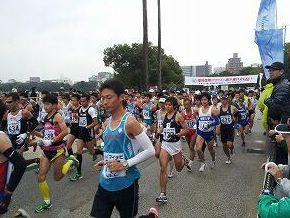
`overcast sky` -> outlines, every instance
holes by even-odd
[[[51,0],[47,1],[41,0],[0,0],[0,80],[5,82],[12,78],[22,81],[28,80],[30,76],[39,76],[43,79],[57,79],[62,75],[70,78],[74,81],[84,80],[99,71],[113,71],[103,65],[103,49],[119,43],[125,43],[142,42],[142,0]],[[254,40],[254,31],[260,0],[161,0],[162,8],[162,46],[167,54],[174,56],[181,65],[191,65],[204,64],[206,60],[215,67],[225,66],[228,58],[232,57],[232,52],[237,52],[246,66],[255,63],[260,63],[259,53]],[[148,0],[148,19],[149,39],[157,46],[157,0]],[[290,25],[290,0],[277,0],[278,10],[278,26]],[[290,41],[290,34],[286,34],[286,41]]]

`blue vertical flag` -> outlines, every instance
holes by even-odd
[[[271,29],[275,29],[276,27],[276,12],[277,14],[276,5],[276,0],[261,0],[260,6],[257,19],[256,25],[256,29],[257,31]]]
[[[270,65],[274,62],[284,62],[283,41],[283,29],[269,29],[267,30],[256,31],[255,34],[256,38],[255,41],[259,48],[259,51],[265,75],[268,80],[269,77],[269,73],[267,69],[265,69],[265,66]]]
[[[276,27],[277,19],[276,0],[261,0],[260,6],[257,19],[256,26],[255,37],[255,41],[259,48],[260,55],[265,75],[268,80],[269,76],[269,72],[265,68],[266,65],[270,65],[274,62],[278,61],[284,63],[283,40],[283,29],[277,29]]]

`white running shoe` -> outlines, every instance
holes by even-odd
[[[205,162],[201,162],[201,165],[199,169],[199,172],[203,172],[205,170],[206,164]]]
[[[175,174],[174,169],[170,170],[169,170],[168,174],[168,178],[173,178]]]
[[[215,166],[215,161],[211,161],[210,166],[210,167],[212,170]]]
[[[230,157],[225,163],[227,164],[231,164],[232,162]]]
[[[166,194],[161,192],[159,196],[156,198],[156,202],[165,203],[167,202],[167,198]]]
[[[193,161],[191,160],[189,160],[189,162],[186,166],[189,172],[190,171],[191,173],[192,169]]]

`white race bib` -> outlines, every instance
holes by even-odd
[[[47,130],[45,130],[44,133],[43,139],[46,140],[50,140],[54,138],[55,134],[55,130],[51,129]]]
[[[143,110],[142,113],[143,114],[143,118],[147,120],[150,119],[150,112],[146,110]]]
[[[13,135],[17,134],[21,134],[20,133],[21,124],[19,120],[18,121],[12,120],[8,122],[8,126],[7,127],[8,133]]]
[[[108,165],[104,165],[102,172],[104,178],[108,179],[120,177],[125,177],[126,175],[126,170],[118,171],[112,171],[106,166]],[[126,160],[124,154],[125,153],[110,153],[104,152],[104,162],[107,163],[108,163],[109,160],[114,160],[118,162],[124,162]]]
[[[87,125],[87,121],[86,117],[79,117],[79,126],[82,127],[86,127]]]
[[[221,119],[221,123],[225,125],[231,124],[232,123],[232,119],[231,115],[224,115],[220,117]]]

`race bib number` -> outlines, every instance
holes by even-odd
[[[82,127],[86,127],[87,125],[87,121],[86,117],[79,117],[79,126]]]
[[[240,115],[240,116],[242,120],[246,120],[247,116],[248,115],[244,112],[243,111]]]
[[[106,164],[103,168],[102,175],[103,173],[104,178],[109,179],[120,177],[125,177],[126,175],[126,170],[118,171],[111,171]],[[106,163],[111,160],[114,160],[118,162],[122,162],[126,160],[125,159],[124,153],[109,153],[105,152],[104,155],[104,162]]]
[[[186,120],[186,121],[188,128],[193,129],[195,128],[196,124],[196,120]]]
[[[198,128],[199,130],[204,132],[208,132],[212,131],[212,129],[207,127],[209,126],[209,121],[199,121],[199,125]]]
[[[44,131],[44,135],[43,139],[46,140],[50,140],[54,138],[55,134],[55,130],[51,129],[47,130]]]
[[[142,111],[143,117],[146,121],[147,120],[151,118],[150,115],[150,111],[144,110]]]
[[[219,117],[221,118],[221,123],[227,125],[232,123],[232,119],[231,115],[227,115]]]
[[[20,133],[21,125],[20,121],[11,121],[7,123],[9,124],[8,125],[7,127],[8,133],[13,135],[18,134]]]
[[[175,135],[176,133],[175,128],[170,128],[170,123],[169,123],[166,124],[166,128],[164,128],[163,132],[163,136],[165,140],[169,140],[170,139],[170,135]],[[169,124],[169,128],[168,125]]]

